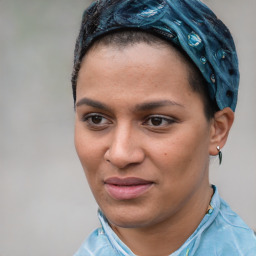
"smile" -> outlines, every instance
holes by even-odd
[[[106,180],[105,179],[104,185],[107,192],[110,196],[111,197],[116,200],[126,200],[133,199],[137,198],[145,193],[152,187],[154,183],[151,181],[149,181],[138,178],[133,177],[122,179],[115,177],[114,177]]]

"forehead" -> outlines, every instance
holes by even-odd
[[[135,75],[143,71],[145,72],[142,78],[146,78],[147,76],[158,75],[154,78],[160,78],[167,74],[172,75],[173,79],[175,77],[173,73],[174,70],[180,74],[181,72],[187,79],[188,75],[188,66],[183,56],[174,48],[168,45],[150,45],[146,43],[137,43],[135,44],[123,46],[109,45],[108,46],[99,44],[89,50],[83,60],[81,66],[81,71],[79,74],[78,80],[83,75],[90,76],[90,73],[96,72],[104,76],[111,75],[115,72],[118,77],[125,74],[119,73],[122,69],[129,73],[131,73]],[[154,72],[152,73],[154,74],[146,72],[148,71]],[[116,79],[114,75],[113,79]]]
[[[157,47],[143,43],[136,44],[120,48],[112,46],[105,46],[99,45],[91,49],[84,58],[79,73],[77,85],[77,101],[83,97],[96,97],[100,99],[109,98],[115,99],[119,98],[130,99],[128,98],[136,99],[137,101],[148,98],[160,98],[166,95],[180,101],[185,100],[190,95],[194,94],[189,84],[188,78],[189,74],[187,64],[179,55],[176,50],[166,46]]]

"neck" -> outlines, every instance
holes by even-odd
[[[133,228],[123,228],[112,225],[112,228],[119,237],[136,255],[145,256],[164,256],[169,255],[177,250],[194,232],[204,217],[207,211],[213,192],[212,188],[208,184],[208,187],[198,191],[194,197],[181,209],[170,218],[164,220],[149,227]],[[204,195],[204,197],[200,196],[197,195]]]

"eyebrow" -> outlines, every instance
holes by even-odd
[[[184,107],[184,106],[174,101],[168,100],[160,100],[158,101],[152,101],[139,104],[136,105],[134,109],[136,111],[144,111],[151,110],[162,107],[171,106],[175,106]],[[76,103],[76,107],[78,107],[82,105],[86,105],[89,106],[103,110],[110,111],[112,111],[112,109],[106,105],[98,101],[87,98],[83,98]]]
[[[76,107],[78,107],[82,105],[85,105],[100,109],[102,110],[111,111],[111,108],[110,108],[104,104],[98,101],[87,98],[83,98],[76,103]]]
[[[144,102],[146,103],[139,104],[135,106],[135,110],[138,111],[145,111],[154,109],[167,106],[175,106],[184,107],[184,106],[174,101],[168,100],[160,100],[161,101]]]

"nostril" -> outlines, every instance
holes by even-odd
[[[125,169],[129,166],[133,166],[142,163],[144,159],[144,154],[142,150],[140,149],[124,150],[119,149],[121,148],[113,148],[109,150],[108,150],[105,155],[104,158],[107,163],[109,163],[119,169]]]

